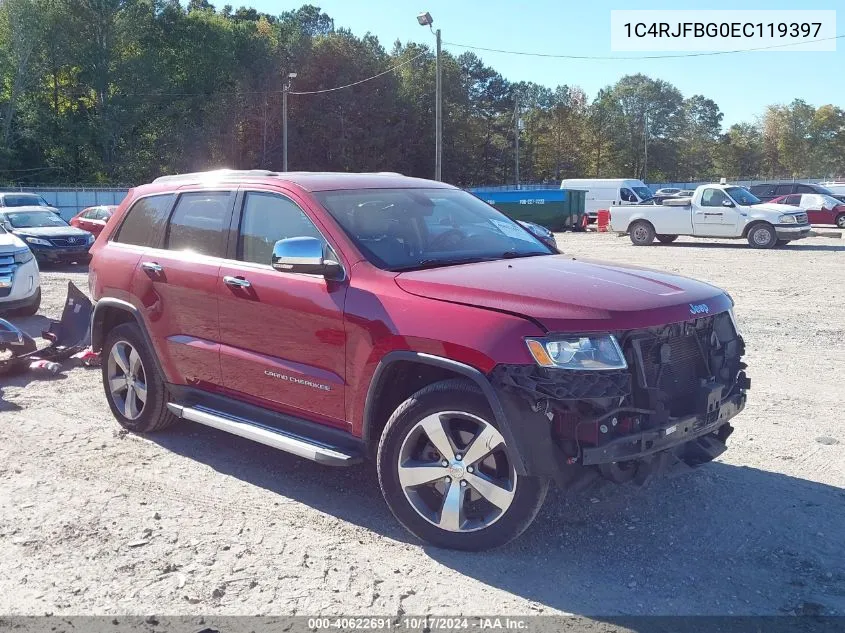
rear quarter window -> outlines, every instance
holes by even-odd
[[[173,203],[174,195],[170,194],[148,196],[140,199],[134,203],[127,213],[113,240],[115,242],[148,247],[158,247],[166,224],[168,215]]]

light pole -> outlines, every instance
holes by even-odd
[[[288,93],[290,89],[292,80],[297,77],[297,73],[291,71],[287,76],[285,84],[283,86],[282,123],[283,145],[283,171],[288,171],[288,131],[287,124],[288,120],[287,109]]]
[[[442,181],[442,102],[441,57],[441,33],[440,29],[435,30],[432,28],[433,18],[428,11],[417,16],[418,23],[422,26],[428,26],[434,33],[436,37],[436,93],[435,116],[435,181]]]

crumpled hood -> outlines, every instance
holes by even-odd
[[[719,288],[692,279],[637,267],[586,260],[576,260],[566,256],[539,256],[519,259],[495,261],[400,273],[395,280],[402,290],[424,297],[518,314],[538,322],[549,332],[609,331],[648,327],[683,321],[728,310],[732,305],[730,298]]]

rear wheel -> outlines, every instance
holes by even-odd
[[[657,235],[658,241],[663,244],[669,244],[675,241],[678,237],[678,235]]]
[[[159,374],[152,352],[148,350],[138,325],[134,323],[123,323],[109,332],[101,353],[102,378],[106,395],[111,411],[119,423],[128,430],[139,433],[155,432],[169,426],[178,420],[167,408],[167,392],[163,377]]]
[[[633,223],[629,230],[632,243],[637,246],[643,246],[652,244],[656,235],[653,226],[648,222],[640,220]]]
[[[549,481],[517,474],[510,456],[510,449],[496,426],[485,398],[472,382],[459,379],[437,382],[417,392],[397,408],[386,425],[379,444],[377,462],[379,480],[386,502],[397,519],[414,535],[435,545],[452,549],[481,550],[503,545],[521,534],[533,521],[546,496]]]
[[[752,248],[763,249],[773,248],[777,243],[777,237],[774,228],[768,224],[763,223],[755,225],[751,228],[747,236],[748,243]]]

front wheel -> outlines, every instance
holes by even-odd
[[[678,235],[657,235],[658,241],[663,244],[668,244],[672,243],[678,239]]]
[[[377,466],[380,485],[388,506],[403,526],[418,537],[440,547],[465,550],[481,550],[503,545],[520,535],[533,521],[545,498],[548,487],[548,480],[516,474],[510,450],[495,424],[486,399],[472,382],[460,379],[440,381],[420,390],[399,406],[387,422],[378,447]]]
[[[763,249],[773,248],[777,243],[777,236],[773,227],[768,224],[757,224],[750,229],[747,238],[749,244],[752,248]]]
[[[835,223],[838,228],[845,229],[845,213],[841,214],[839,214],[835,219]]]

